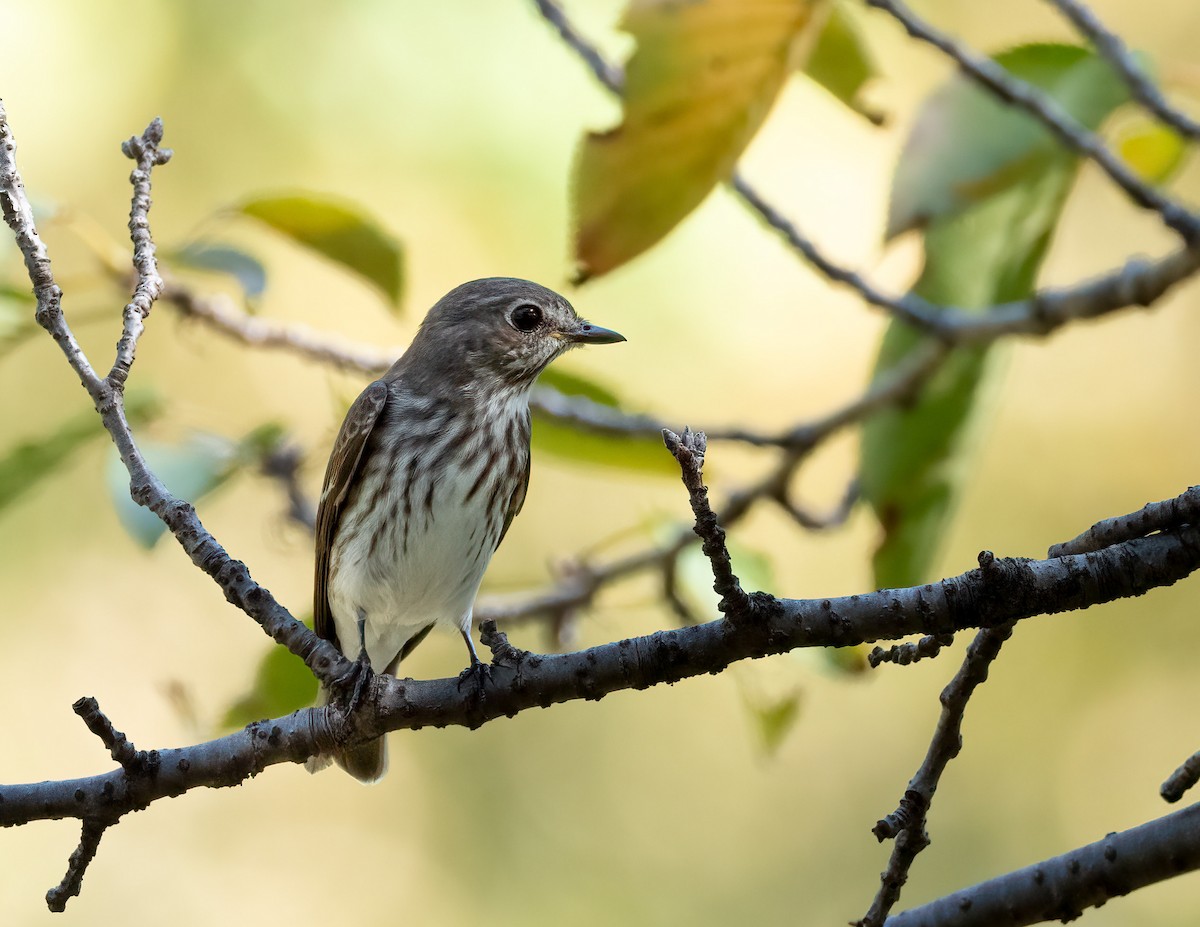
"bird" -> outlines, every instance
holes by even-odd
[[[575,346],[624,342],[624,336],[581,319],[566,298],[532,281],[494,276],[463,283],[442,297],[427,314],[408,348],[383,376],[366,387],[348,410],[329,457],[315,523],[314,631],[355,661],[354,706],[364,680],[381,671],[394,675],[401,661],[439,624],[460,631],[471,659],[463,675],[486,672],[472,639],[472,608],[485,570],[525,500],[530,474],[530,391],[539,375],[555,359]],[[309,760],[313,773],[333,761],[362,783],[382,779],[387,767],[386,743],[383,737]],[[317,704],[327,704],[335,695],[323,686]]]

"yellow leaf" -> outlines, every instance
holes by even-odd
[[[604,133],[588,133],[575,160],[573,185],[575,245],[581,279],[613,270],[659,241],[731,173],[738,158],[764,120],[786,76],[803,62],[816,35],[826,6],[825,0],[633,0],[623,25],[637,40],[637,49],[627,65],[623,123]]]
[[[1185,140],[1174,130],[1146,116],[1142,116],[1119,127],[1116,133],[1116,144],[1120,154],[1143,180],[1152,183],[1162,183],[1172,175],[1182,163],[1187,147]]]

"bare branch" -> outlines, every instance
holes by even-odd
[[[860,497],[861,489],[858,478],[849,481],[841,498],[831,510],[822,514],[816,514],[792,501],[786,486],[782,487],[780,493],[775,496],[775,500],[784,511],[801,527],[809,531],[823,531],[843,525],[848,519]]]
[[[618,96],[623,92],[624,74],[622,69],[606,61],[596,46],[589,42],[573,25],[557,0],[533,0],[542,17],[553,26],[566,44],[570,47],[583,59],[599,82],[611,92]]]
[[[175,281],[168,281],[161,296],[170,303],[186,318],[195,319],[236,340],[253,347],[282,350],[343,369],[375,375],[386,369],[400,354],[399,349],[382,352],[359,346],[337,344],[327,335],[299,325],[277,322],[249,315],[239,310],[232,299],[222,294],[200,295]]]
[[[76,701],[72,707],[76,714],[80,716],[90,731],[97,736],[108,750],[113,759],[129,774],[134,774],[143,770],[147,764],[149,754],[143,751],[138,751],[122,732],[118,731],[104,713],[100,710],[97,700],[91,697],[85,697]]]
[[[780,234],[790,247],[812,266],[830,280],[854,289],[868,304],[882,309],[921,330],[949,340],[942,332],[939,320],[939,307],[912,293],[901,296],[889,296],[877,288],[856,271],[841,266],[831,260],[779,210],[773,206],[739,173],[735,173],[730,182],[731,188],[745,204],[761,218],[766,225]]]
[[[1094,12],[1078,0],[1047,0],[1060,10],[1122,76],[1136,100],[1163,122],[1185,136],[1200,140],[1200,124],[1169,104],[1119,36],[1107,29]]]
[[[33,215],[15,160],[16,145],[8,123],[6,109],[0,99],[0,206],[6,222],[12,230],[24,259],[36,300],[36,320],[54,339],[94,400],[101,382],[69,328],[62,323],[62,292],[55,281],[47,249],[38,234]]]
[[[306,528],[310,533],[315,529],[316,513],[312,501],[305,493],[300,484],[300,471],[303,461],[303,454],[299,446],[287,440],[280,442],[263,457],[260,467],[262,474],[278,481],[284,488],[288,501],[287,517]]]
[[[56,913],[64,912],[68,899],[79,895],[83,878],[87,868],[95,856],[102,836],[109,824],[86,817],[82,822],[80,843],[69,858],[67,871],[59,885],[46,892],[46,900],[49,910]]]
[[[937,306],[912,293],[897,296],[884,293],[858,272],[831,261],[811,239],[755,189],[736,169],[729,180],[734,193],[803,259],[831,281],[852,288],[866,302],[948,343],[978,343],[1010,334],[1045,335],[1074,320],[1094,317],[1132,306],[1148,306],[1200,268],[1200,219],[1164,199],[1133,177],[1134,184],[1165,207],[1172,217],[1190,231],[1184,237],[1189,246],[1153,263],[1136,257],[1121,267],[1069,287],[1042,290],[1030,298],[997,305],[984,310]],[[900,4],[870,3],[925,31],[917,38],[935,37],[1009,90],[1015,88],[1020,99],[1007,97],[965,65],[961,66],[1012,105],[1046,107],[1050,102],[1042,95],[1013,79],[1002,68],[931,30]],[[555,0],[533,0],[541,13],[553,24],[570,47],[576,50],[600,82],[618,96],[622,89],[621,72],[603,60],[598,51],[579,34]],[[1095,147],[1099,157],[1115,163],[1117,171],[1129,172],[1094,136],[1069,123],[1064,115],[1053,109],[1046,111],[1072,137]],[[718,432],[710,429],[709,436],[715,440]],[[1083,155],[1088,152],[1072,144]]]
[[[1200,751],[1190,756],[1163,784],[1160,789],[1161,796],[1167,803],[1175,803],[1200,780]]]
[[[1155,262],[1133,257],[1119,268],[1068,287],[1042,289],[1029,298],[995,305],[981,311],[932,304],[911,292],[897,297],[881,292],[858,273],[833,263],[783,214],[764,200],[743,178],[734,175],[733,189],[796,251],[831,280],[851,287],[867,302],[945,342],[955,344],[990,342],[1004,335],[1046,335],[1071,322],[1095,317],[1134,306],[1148,307],[1200,269],[1200,240]]]
[[[996,626],[1036,615],[1086,608],[1174,583],[1200,568],[1200,528],[1189,526],[1145,538],[1134,539],[1091,554],[1043,560],[1006,559],[930,585],[828,599],[794,600],[756,594],[756,621],[734,623],[725,619],[614,642],[568,654],[542,655],[519,652],[519,659],[498,662],[483,683],[486,698],[460,687],[458,678],[415,680],[376,675],[355,718],[348,719],[334,707],[307,709],[256,724],[217,740],[178,749],[160,749],[154,775],[129,775],[122,769],[82,779],[0,787],[0,826],[64,818],[109,820],[193,788],[230,786],[276,763],[300,761],[339,745],[371,739],[388,731],[450,725],[473,726],[536,707],[580,699],[597,699],[617,690],[638,689],[720,671],[733,662],[806,647],[843,646],[878,640]]]
[[[1052,546],[1047,555],[1051,557],[1082,553],[1100,549],[1116,542],[1147,535],[1160,530],[1187,524],[1196,524],[1200,519],[1200,486],[1194,486],[1173,499],[1148,504],[1137,512],[1108,519],[1099,522],[1072,540]]]
[[[778,499],[787,493],[788,484],[797,469],[818,445],[833,434],[862,420],[878,409],[906,401],[938,370],[946,355],[945,346],[931,340],[924,347],[913,352],[899,364],[877,377],[862,395],[821,417],[794,427],[786,435],[788,449],[764,477],[732,494],[719,509],[722,522],[727,529],[740,521],[761,499]],[[662,570],[685,548],[697,539],[691,528],[681,528],[668,540],[600,566],[593,565],[529,599],[503,605],[485,604],[476,610],[476,616],[506,623],[549,615],[560,615],[571,609],[578,609],[590,603],[598,590],[616,579],[646,570]]]
[[[1014,927],[1054,920],[1066,922],[1079,917],[1083,911],[1146,886],[1200,868],[1200,804],[1119,833],[1113,833],[1089,845],[962,890],[889,918],[887,927],[991,927],[998,924]]]
[[[244,564],[233,560],[205,528],[190,504],[173,496],[147,465],[133,437],[124,409],[122,381],[111,382],[98,376],[72,334],[61,310],[61,291],[55,283],[48,256],[34,224],[33,216],[15,161],[15,145],[2,103],[0,103],[0,204],[22,252],[37,296],[37,320],[55,339],[87,389],[131,479],[130,488],[132,500],[152,510],[162,520],[194,563],[217,582],[227,599],[256,620],[267,634],[302,659],[322,682],[331,682],[345,674],[350,665],[338,650],[297,621],[265,589],[254,582]],[[135,201],[150,192],[140,187],[134,171]],[[132,358],[132,345],[136,338],[131,338],[128,358]],[[147,267],[152,268],[152,252]]]
[[[668,449],[680,465],[684,485],[688,489],[690,503],[695,519],[694,533],[702,540],[702,551],[710,562],[714,578],[713,588],[720,598],[718,609],[731,621],[738,622],[750,619],[754,614],[754,603],[741,587],[739,580],[733,571],[731,558],[725,542],[725,533],[708,502],[708,490],[703,481],[703,466],[706,449],[706,438],[703,432],[692,432],[686,427],[681,435],[667,429],[663,429],[663,439]]]
[[[905,643],[886,648],[876,647],[867,655],[868,663],[873,669],[885,663],[893,663],[897,665],[906,665],[938,656],[943,648],[950,646],[954,643],[954,634],[940,634],[922,637],[918,641]]]
[[[1128,165],[1110,151],[1095,133],[1090,132],[1076,122],[1045,94],[1013,76],[1001,66],[934,28],[916,15],[900,0],[865,0],[867,5],[885,11],[898,21],[910,36],[933,46],[954,60],[965,73],[1006,103],[1027,112],[1053,133],[1064,145],[1091,160],[1141,208],[1159,213],[1166,225],[1176,231],[1189,246],[1195,246],[1200,238],[1200,217],[1164,196],[1141,180]]]
[[[881,875],[881,886],[866,915],[858,924],[862,927],[881,927],[900,895],[916,856],[930,844],[926,829],[927,814],[934,794],[947,765],[962,750],[961,726],[966,707],[976,688],[987,679],[989,668],[1012,631],[1012,622],[1006,622],[979,631],[968,650],[960,669],[941,694],[942,711],[924,761],[912,779],[896,811],[878,822],[872,831],[879,840],[894,839],[893,850],[886,869]],[[995,558],[988,552],[980,555],[981,573],[985,575],[996,566]]]
[[[144,321],[161,293],[163,282],[158,272],[155,250],[149,224],[152,167],[166,164],[172,156],[172,150],[159,148],[163,133],[162,119],[155,118],[140,137],[132,137],[122,144],[122,152],[137,164],[129,177],[134,190],[128,224],[134,248],[133,260],[137,281],[133,296],[123,313],[123,331],[117,346],[117,355],[107,379],[114,388],[120,389],[126,381],[134,360],[137,343],[144,329]]]

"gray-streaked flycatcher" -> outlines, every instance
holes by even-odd
[[[535,283],[506,277],[471,281],[452,290],[431,309],[406,353],[378,380],[370,384],[351,406],[334,444],[317,513],[314,618],[316,633],[359,659],[359,669],[394,673],[400,663],[438,623],[459,629],[470,652],[470,670],[483,671],[471,637],[473,604],[485,569],[523,503],[529,479],[531,422],[527,396],[537,377],[551,361],[574,346],[624,341],[618,333],[584,322],[563,297]],[[386,771],[385,742],[383,737],[334,755],[332,759],[361,782],[376,782]],[[324,757],[309,762],[312,772],[328,763]]]

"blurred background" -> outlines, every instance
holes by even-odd
[[[615,123],[620,110],[526,2],[340,3],[0,0],[0,88],[75,330],[97,366],[110,364],[123,301],[67,219],[86,215],[118,243],[126,233],[129,165],[118,144],[161,115],[175,159],[155,175],[153,229],[161,247],[178,247],[214,232],[261,255],[270,277],[258,311],[376,347],[404,346],[428,306],[460,281],[493,274],[528,277],[566,291],[584,316],[626,334],[628,345],[573,353],[560,367],[611,387],[628,407],[696,427],[725,423],[771,429],[818,416],[862,392],[886,320],[802,265],[722,189],[656,248],[616,273],[569,289],[568,175],[580,135]],[[814,654],[785,655],[669,687],[528,713],[480,729],[392,734],[390,775],[371,789],[343,775],[276,767],[241,788],[160,803],[110,831],[62,923],[265,921],[302,925],[397,917],[412,925],[843,923],[865,912],[887,857],[868,829],[895,806],[923,754],[963,641],[939,660],[851,676]],[[111,761],[69,708],[91,694],[140,748],[176,746],[215,736],[226,709],[248,689],[267,642],[168,539],[147,553],[119,525],[105,480],[111,449],[99,438],[0,515],[0,702],[6,705],[0,783],[80,776],[108,769]],[[963,753],[945,775],[929,824],[934,845],[916,863],[902,908],[1165,814],[1157,785],[1198,743],[1191,715],[1200,588],[1194,581],[1104,608],[1023,622],[966,715]],[[1098,520],[1176,494],[1197,481],[1200,293],[1193,283],[1154,307],[1004,346],[973,443],[965,492],[938,560],[938,576],[972,569],[978,550],[1033,557]],[[745,174],[836,257],[902,291],[920,270],[918,241],[880,245],[892,169],[917,105],[952,69],[879,14],[858,17],[882,72],[868,95],[890,120],[876,129],[797,76],[742,161]],[[267,420],[281,423],[311,453],[302,478],[314,496],[342,410],[366,380],[284,354],[250,351],[160,305],[141,344],[132,384],[153,389],[164,410],[140,435],[171,442],[199,431],[237,437]],[[528,500],[485,580],[485,595],[507,595],[548,582],[555,564],[585,552],[605,556],[643,544],[690,513],[679,480],[540,455]],[[213,216],[249,195],[305,189],[365,204],[407,248],[407,291],[397,317],[363,284],[245,222]],[[286,519],[278,486],[246,474],[202,501],[198,511],[212,533],[297,615],[311,608],[311,539]],[[736,529],[733,541],[764,556],[774,593],[805,598],[868,591],[877,526],[865,509],[831,534],[804,534],[766,506]],[[1093,168],[1083,168],[1041,278],[1059,285],[1174,245],[1155,218],[1131,208]],[[41,335],[0,359],[4,448],[91,412],[88,400],[50,339]],[[1188,0],[1104,0],[1092,6],[1133,45],[1151,53],[1165,82],[1185,103],[1200,93],[1195,51],[1200,9]],[[44,891],[60,880],[79,826],[57,821],[0,831],[0,906],[5,924],[45,923]],[[1046,5],[923,3],[921,12],[984,51],[1071,35]],[[580,646],[647,632],[676,622],[648,580],[617,586],[579,624]],[[1087,913],[1087,924],[1193,924],[1200,880],[1188,875]],[[848,434],[824,447],[799,475],[797,495],[817,507],[834,504],[856,464],[856,438]],[[716,501],[766,467],[770,456],[717,444],[707,473]],[[568,5],[582,29],[619,57],[630,45],[615,29],[622,3],[581,0]],[[414,677],[454,675],[463,665],[460,640],[435,634],[405,666]],[[798,695],[799,718],[776,751],[764,750],[755,710]],[[1187,165],[1173,186],[1187,201],[1200,202],[1200,168]],[[546,648],[545,632],[529,625],[512,632],[519,646]],[[20,254],[3,245],[0,272],[13,280]]]

